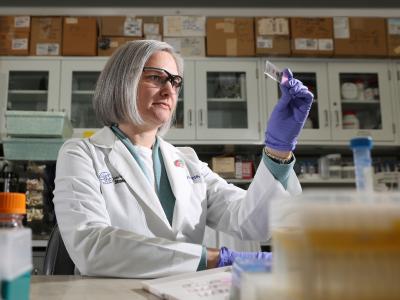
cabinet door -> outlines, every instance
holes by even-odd
[[[392,110],[392,102],[390,90],[389,73],[389,69],[387,63],[338,63],[328,63],[329,85],[329,90],[331,103],[332,123],[332,137],[336,140],[348,140],[355,136],[370,136],[376,141],[394,141]]]
[[[44,111],[59,110],[59,80],[60,64],[58,60],[44,59],[28,59],[22,58],[17,60],[12,60],[5,59],[0,60],[0,103],[1,111],[12,110],[23,110]],[[5,131],[5,125],[4,114],[0,115],[1,131],[3,135]]]
[[[85,132],[92,132],[102,127],[97,120],[93,109],[92,102],[96,83],[101,71],[106,63],[107,58],[97,58],[92,60],[82,59],[75,59],[71,60],[67,59],[63,60],[61,66],[61,108],[67,112],[71,120],[72,125],[74,128],[74,136],[81,137],[85,135]]]
[[[292,70],[295,78],[303,82],[314,95],[314,100],[308,118],[300,135],[299,140],[315,140],[322,141],[331,139],[330,129],[329,106],[327,80],[327,66],[325,63],[311,62],[306,62],[278,61],[273,63],[280,69],[289,68]],[[268,77],[266,85],[267,89],[267,104],[269,116],[280,97],[281,93],[278,83]]]
[[[170,141],[189,140],[195,140],[195,105],[194,101],[195,97],[195,80],[194,61],[185,61],[184,72],[183,89],[181,90],[178,98],[175,116],[175,119],[170,129],[166,135],[165,138]]]
[[[196,134],[198,140],[234,140],[239,141],[248,140],[259,140],[259,111],[258,86],[256,77],[257,67],[256,61],[221,60],[221,61],[212,60],[208,61],[200,61],[196,62],[196,92],[197,96],[196,101],[197,121]]]

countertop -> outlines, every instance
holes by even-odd
[[[56,275],[54,276],[32,276],[30,290],[30,300],[89,300],[93,299],[98,300],[107,300],[111,299],[120,300],[142,300],[146,299],[151,300],[155,300],[159,299],[141,288],[141,279],[124,279],[87,277],[79,276]]]

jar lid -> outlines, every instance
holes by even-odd
[[[373,144],[372,138],[368,136],[369,137],[359,137],[353,138],[350,140],[350,144],[351,148],[366,147],[370,149],[372,148]]]
[[[17,214],[25,214],[26,212],[26,194],[22,193],[0,192],[0,213]]]

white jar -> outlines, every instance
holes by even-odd
[[[343,113],[343,117],[342,121],[343,125],[343,129],[359,129],[360,126],[359,121],[354,111],[346,111]]]

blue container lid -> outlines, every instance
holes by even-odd
[[[357,148],[366,147],[370,149],[372,148],[373,144],[372,138],[368,136],[366,137],[360,137],[352,138],[350,141],[350,147],[353,148]]]

